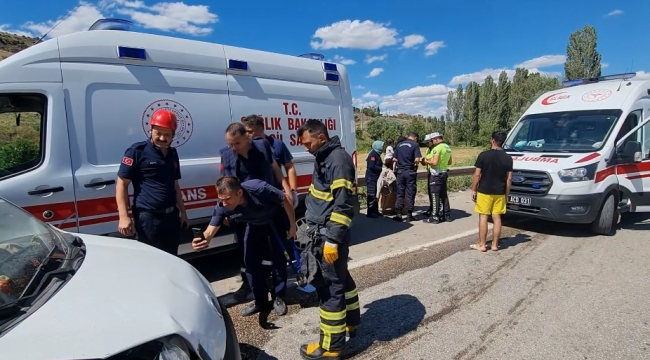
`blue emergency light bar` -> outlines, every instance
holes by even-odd
[[[233,59],[228,59],[228,69],[230,69],[246,71],[248,70],[248,65],[246,61],[237,60]]]
[[[630,72],[632,73],[627,73],[608,75],[597,77],[578,79],[564,81],[562,84],[566,87],[568,87],[585,84],[601,82],[602,81],[621,80],[625,80],[633,78],[636,76],[636,72]]]
[[[110,30],[129,31],[133,25],[132,22],[124,19],[112,18],[108,18],[104,19],[100,19],[95,22],[89,29],[89,31],[98,30]]]
[[[146,60],[147,58],[145,49],[120,46],[117,47],[118,58],[125,59]]]
[[[337,65],[333,63],[329,63],[325,62],[324,61],[323,66],[324,71],[338,72]]]
[[[324,73],[324,80],[330,82],[338,82],[339,80],[339,75],[334,73]]]
[[[325,57],[323,54],[313,53],[308,53],[297,56],[300,57],[307,58],[320,61],[323,61]]]

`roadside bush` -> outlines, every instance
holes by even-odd
[[[39,146],[32,141],[18,138],[9,143],[0,146],[0,169],[8,169],[31,161],[39,156]]]

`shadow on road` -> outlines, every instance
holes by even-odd
[[[277,358],[252,345],[244,343],[239,343],[240,351],[242,355],[242,360],[278,360]]]
[[[365,351],[375,342],[390,342],[403,336],[416,329],[423,320],[426,313],[425,307],[416,297],[405,294],[400,294],[383,299],[377,300],[364,306],[366,312],[362,314],[362,320],[359,329],[359,336],[350,341],[345,352],[346,358],[352,357]]]
[[[372,219],[365,216],[365,214],[357,214],[354,219],[354,225],[350,228],[352,240],[352,245],[360,244],[403,231],[414,225],[406,222],[399,222],[392,220],[390,216],[386,216]]]
[[[523,231],[529,231],[547,235],[551,235],[564,237],[583,238],[591,237],[595,236],[591,229],[589,224],[576,224],[558,223],[535,219],[528,219],[511,215],[503,218],[503,225],[519,229]],[[650,215],[645,213],[627,213],[622,215],[619,222],[616,226],[616,230],[650,230]]]
[[[517,235],[499,239],[499,250],[503,250],[512,247],[531,241],[531,237],[529,235],[525,234],[517,234]],[[488,242],[488,247],[489,245],[489,240]]]

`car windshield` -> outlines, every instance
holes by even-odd
[[[623,110],[603,110],[575,111],[535,114],[528,115],[519,121],[504,144],[504,149],[531,152],[586,152],[598,150],[602,147],[613,126],[621,115]]]
[[[0,306],[13,302],[20,298],[35,274],[37,269],[56,247],[66,248],[56,230],[48,226],[20,208],[0,198]]]

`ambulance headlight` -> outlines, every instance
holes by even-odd
[[[558,173],[560,180],[564,182],[573,182],[586,181],[593,180],[595,176],[596,170],[598,163],[594,163],[586,166],[567,169],[560,170]]]
[[[188,360],[192,359],[192,355],[187,345],[183,339],[177,335],[173,335],[148,342],[109,358],[109,360],[116,359],[141,359],[164,360]]]

